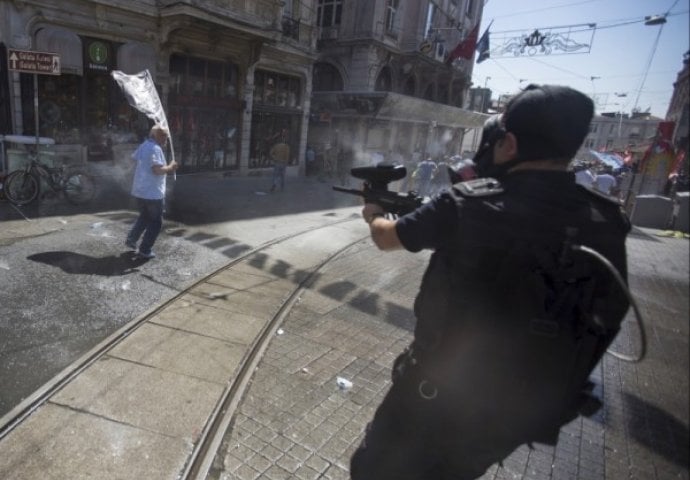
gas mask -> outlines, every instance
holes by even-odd
[[[498,178],[505,174],[507,169],[502,165],[496,165],[494,162],[494,147],[498,141],[505,137],[506,131],[502,124],[500,115],[494,115],[485,122],[482,133],[478,150],[473,159],[475,166],[475,171],[479,177],[491,177]]]

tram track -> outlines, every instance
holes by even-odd
[[[232,268],[242,262],[275,246],[300,236],[345,223],[354,222],[354,218],[346,218],[302,230],[270,240],[246,252],[179,291],[170,298],[153,308],[145,312],[106,338],[58,374],[0,419],[0,442],[43,405],[53,396],[152,318],[181,297],[219,273]],[[228,414],[239,400],[264,349],[283,318],[287,315],[302,291],[309,283],[316,272],[344,250],[366,238],[362,237],[340,249],[319,263],[306,278],[297,284],[293,292],[280,308],[275,316],[266,324],[249,349],[235,379],[226,388],[219,402],[210,417],[199,440],[195,444],[192,455],[186,464],[183,478],[204,478],[197,476],[212,459],[215,452],[210,449],[216,437],[222,437],[222,429],[226,428],[229,421]]]
[[[333,260],[368,236],[365,236],[346,245],[330,255],[319,263],[303,281],[298,284],[288,299],[284,301],[278,311],[266,325],[253,344],[243,362],[238,373],[226,389],[207,423],[204,431],[192,454],[180,480],[202,480],[206,479],[217,451],[220,447],[223,438],[256,368],[269,343],[304,291],[310,287],[319,272]]]

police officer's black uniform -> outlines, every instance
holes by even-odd
[[[377,411],[364,440],[351,460],[352,479],[471,479],[482,475],[488,467],[509,455],[516,447],[529,442],[556,443],[560,427],[582,413],[592,413],[598,405],[589,392],[588,376],[614,338],[629,305],[624,292],[604,266],[571,246],[586,245],[602,254],[627,278],[625,239],[630,227],[618,204],[577,184],[571,172],[523,170],[505,175],[500,181],[485,178],[462,183],[397,221],[396,230],[403,247],[413,252],[428,248],[434,251],[415,303],[416,326],[414,344],[398,358],[393,370],[393,385]]]

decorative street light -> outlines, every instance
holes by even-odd
[[[657,15],[645,16],[645,22],[644,22],[646,26],[662,25],[666,23],[667,22],[666,18],[666,14],[662,15]]]
[[[644,73],[636,98],[633,109],[637,108],[640,96],[642,91],[657,48],[664,24],[667,22],[666,17],[669,12],[665,13],[667,14],[646,16],[644,24],[647,26],[653,26],[658,25],[660,26]]]

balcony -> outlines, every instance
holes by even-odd
[[[291,38],[297,41],[301,40],[300,39],[300,20],[296,20],[290,17],[284,16],[281,24],[283,37]]]

